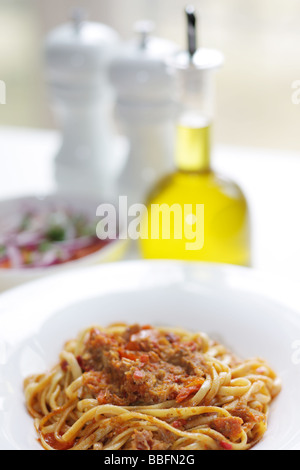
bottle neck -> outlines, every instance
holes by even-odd
[[[193,127],[182,124],[178,124],[177,129],[175,160],[176,165],[179,170],[192,172],[209,171],[210,167],[211,153],[211,125],[207,124],[200,126]]]

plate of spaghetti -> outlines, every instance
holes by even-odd
[[[253,271],[238,267],[170,262],[125,262],[89,268],[37,281],[3,294],[0,314],[3,357],[1,369],[1,418],[0,449],[88,450],[159,450],[163,451],[200,450],[284,450],[300,449],[299,410],[297,399],[300,384],[299,367],[300,314],[271,297],[263,287],[262,279]],[[16,309],[20,303],[24,306],[22,314]],[[33,300],[36,291],[40,295]]]

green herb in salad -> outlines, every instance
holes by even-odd
[[[54,225],[48,229],[46,233],[46,236],[49,241],[55,242],[64,241],[66,237],[66,233],[64,228],[62,226],[56,225]]]

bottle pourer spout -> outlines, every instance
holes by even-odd
[[[188,30],[187,28],[188,36],[188,51],[191,59],[197,50],[197,21],[196,14],[194,6],[190,5],[186,7],[185,11],[186,11],[187,22]]]

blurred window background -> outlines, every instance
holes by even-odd
[[[216,47],[224,52],[226,59],[225,65],[218,77],[217,118],[215,132],[216,141],[223,144],[296,150],[300,148],[299,128],[300,124],[300,106],[292,103],[292,83],[300,79],[300,0],[202,0],[193,2],[201,17],[201,30],[199,41],[207,47]],[[0,0],[0,79],[6,83],[7,91],[6,106],[0,107],[0,125],[51,129],[56,127],[51,111],[43,71],[43,42],[46,34],[56,26],[69,20],[73,8],[82,7],[87,11],[89,20],[102,22],[116,29],[124,40],[131,38],[133,33],[133,24],[139,19],[152,19],[156,24],[156,35],[172,40],[185,47],[185,21],[183,10],[187,2],[182,0],[77,0]]]

